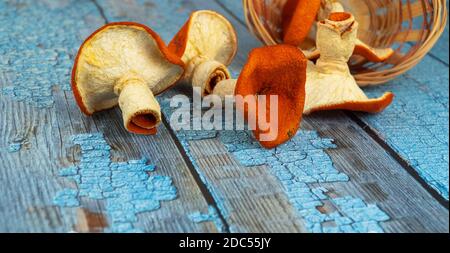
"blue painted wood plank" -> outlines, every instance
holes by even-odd
[[[159,34],[167,44],[186,21],[191,11],[201,8],[195,2],[189,1],[151,1],[139,0],[131,2],[121,1],[98,0],[99,5],[104,9],[106,17],[109,22],[131,21],[146,24]]]
[[[366,89],[369,94],[375,96],[380,94],[384,91],[390,90],[396,94],[396,99],[393,105],[384,112],[378,115],[358,115],[367,123],[395,150],[439,193],[448,201],[449,181],[449,95],[449,76],[448,67],[432,58],[427,56],[418,66],[407,74],[383,86]]]
[[[447,25],[443,34],[442,35],[441,39],[439,40],[431,51],[430,54],[431,55],[442,61],[448,65],[449,63],[449,26],[447,22]]]
[[[369,115],[359,114],[358,116],[378,132],[382,138],[410,164],[431,187],[448,200],[448,188],[449,182],[448,163],[448,126],[448,82],[449,78],[448,65],[448,25],[446,31],[430,54],[445,62],[444,63],[427,56],[421,64],[402,77],[383,86],[366,89],[371,96],[378,96],[387,90],[396,93],[396,99],[391,107],[383,113],[375,115]],[[228,0],[219,0],[226,6],[244,21],[242,10],[236,1]]]
[[[208,212],[208,204],[166,128],[161,125],[158,136],[148,137],[131,135],[123,129],[120,110],[112,110],[89,117],[83,116],[75,102],[70,87],[70,74],[75,54],[83,40],[96,29],[106,23],[93,1],[64,0],[56,1],[10,0],[0,2],[0,110],[0,161],[0,232],[69,232],[74,230],[80,232],[129,232],[134,231],[157,232],[217,232],[213,224],[192,222],[188,214],[197,211]],[[154,167],[143,163],[141,157],[146,157]],[[90,227],[92,222],[102,225],[98,227]],[[98,217],[93,222],[92,216]]]
[[[177,198],[177,190],[170,177],[162,176],[152,173],[150,177],[149,173],[156,171],[156,166],[148,164],[149,160],[145,158],[138,160],[117,163],[111,162],[111,147],[105,140],[103,134],[86,134],[73,136],[72,139],[75,145],[80,145],[82,156],[79,164],[71,167],[60,170],[60,176],[65,177],[69,179],[77,184],[77,188],[67,188],[58,192],[54,199],[54,204],[64,208],[68,208],[81,207],[81,197],[90,198],[96,200],[106,200],[106,214],[110,225],[104,232],[128,233],[144,232],[144,230],[137,229],[134,224],[138,221],[138,214],[155,211],[161,208],[161,202],[173,200]]]
[[[330,116],[304,119],[309,130],[299,134],[298,139],[275,154],[260,148],[247,133],[205,131],[192,133],[175,132],[202,180],[217,203],[218,212],[224,217],[231,232],[292,231],[327,232],[348,231],[360,232],[375,231],[446,231],[446,226],[441,223],[448,224],[447,211],[422,189],[418,183],[411,177],[363,131],[341,113],[329,120]],[[229,18],[238,30],[240,50],[231,68],[237,75],[246,59],[249,49],[260,45],[245,31],[243,26],[211,1],[180,1],[178,6],[172,2],[156,3],[152,1],[143,1],[133,2],[133,11],[126,12],[120,11],[125,4],[121,1],[99,1],[109,21],[129,20],[147,23],[167,41],[175,34],[187,18],[190,11],[202,8],[218,10]],[[214,212],[207,211],[190,215],[195,220],[214,220]],[[178,93],[191,92],[182,86],[163,95],[162,100]],[[410,205],[405,199],[421,195],[424,202],[417,205]],[[441,218],[424,221],[419,220],[427,213],[436,211]],[[166,117],[170,116],[172,110],[165,105],[164,109]],[[336,146],[330,143],[330,137],[343,146]],[[327,138],[321,137],[315,129],[320,129],[321,134],[326,133]],[[165,11],[172,15],[160,15]],[[289,205],[278,205],[287,201]],[[410,228],[405,223],[413,224]],[[363,144],[365,148],[358,147]],[[152,17],[158,17],[157,21]]]
[[[79,38],[87,36],[91,30],[87,23],[100,23],[101,19],[95,6],[87,0],[76,3],[69,1],[38,1],[32,4],[28,1],[1,1],[0,6],[0,56],[0,68],[4,74],[12,77],[9,81],[15,85],[4,87],[0,91],[19,101],[25,101],[39,107],[51,107],[54,102],[52,95],[52,88],[56,86],[64,90],[70,90],[70,78],[72,61],[79,46]],[[73,10],[78,8],[78,12]]]
[[[275,150],[265,150],[256,143],[251,133],[239,131],[175,131],[199,174],[218,203],[219,212],[224,216],[232,232],[251,232],[251,226],[242,226],[235,217],[249,212],[262,215],[264,220],[273,219],[269,215],[256,211],[259,206],[261,196],[268,198],[280,189],[269,180],[273,177],[282,184],[282,190],[302,222],[302,231],[315,232],[354,232],[445,231],[445,226],[438,225],[443,221],[447,224],[445,209],[430,197],[422,204],[410,204],[404,200],[424,194],[424,190],[398,165],[393,168],[394,159],[386,159],[387,154],[377,155],[377,145],[360,130],[352,130],[351,122],[343,120],[344,115],[328,116],[331,120],[310,119],[314,124],[309,123],[303,126],[304,131],[300,133],[290,142]],[[418,221],[418,218],[435,208],[440,209],[443,213],[438,214],[439,219]],[[336,136],[338,145],[334,144],[332,139],[320,137],[314,128],[319,129],[318,124],[324,136]],[[162,105],[166,116],[170,116],[174,109],[169,107],[167,99]],[[408,230],[403,221],[414,225]],[[356,209],[352,209],[351,203],[358,203]],[[250,190],[252,194],[241,193]],[[278,220],[282,224],[286,221]]]
[[[0,166],[0,232],[68,232],[73,230],[72,225],[77,222],[74,210],[62,210],[52,205],[52,198],[60,188],[56,175],[63,147],[58,129],[57,113],[49,108],[56,102],[52,91],[67,89],[70,83],[69,78],[72,60],[82,36],[89,35],[90,24],[99,25],[102,21],[95,6],[86,1],[1,1],[0,6],[0,107],[3,112],[0,121],[0,158],[2,162]],[[64,213],[73,218],[63,219]],[[20,144],[20,149],[10,147]],[[8,152],[13,148],[15,153]]]
[[[334,233],[341,232],[384,232],[381,223],[391,218],[375,204],[366,204],[363,199],[346,196],[334,198],[327,195],[329,188],[313,186],[313,184],[322,183],[348,182],[350,177],[336,169],[329,155],[324,152],[328,149],[338,148],[331,139],[320,138],[316,131],[302,131],[289,143],[272,150],[267,150],[261,147],[254,139],[251,132],[235,131],[187,131],[181,130],[176,133],[194,165],[201,176],[203,181],[208,187],[218,202],[218,207],[227,220],[231,220],[233,213],[233,204],[229,201],[227,195],[231,192],[223,190],[219,182],[218,184],[199,163],[200,156],[196,155],[194,149],[198,150],[207,143],[200,145],[199,140],[218,139],[225,147],[227,152],[231,153],[238,163],[250,170],[258,166],[267,165],[272,175],[276,177],[282,184],[285,192],[291,204],[303,220],[306,231],[315,233],[330,232]],[[338,209],[334,212],[324,213],[318,210],[326,202],[331,202]],[[165,113],[170,118],[175,109],[170,107],[170,101],[166,100],[161,103]],[[254,188],[252,179],[240,180],[240,187]],[[230,228],[231,232],[245,232],[247,228],[231,224]],[[232,169],[226,166],[215,168],[220,171]],[[336,224],[333,226],[324,226],[326,222]],[[190,108],[178,108],[177,110],[190,110]],[[203,151],[201,155],[207,155]]]

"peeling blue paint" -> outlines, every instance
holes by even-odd
[[[78,190],[72,189],[65,189],[59,192],[58,192],[53,201],[55,205],[63,207],[76,207],[80,206],[80,203],[78,199]]]
[[[206,213],[196,212],[189,215],[189,219],[193,221],[194,223],[213,222],[220,233],[222,233],[226,232],[225,227],[217,211],[213,206],[209,206],[208,208],[208,212]]]
[[[78,185],[77,189],[64,189],[57,194],[54,199],[54,204],[63,207],[79,207],[81,198],[88,198],[96,200],[105,200],[107,216],[111,225],[108,232],[128,233],[129,232],[142,232],[134,227],[134,223],[137,222],[137,214],[156,210],[160,208],[160,201],[164,201],[174,200],[177,196],[177,191],[169,177],[155,175],[150,176],[148,172],[154,172],[156,168],[154,165],[147,165],[148,160],[144,159],[133,161],[117,163],[111,162],[110,152],[111,148],[105,140],[102,134],[87,134],[74,136],[72,140],[76,145],[80,145],[82,156],[79,165],[61,169],[59,175],[73,181]]]
[[[331,159],[324,150],[336,148],[333,140],[319,137],[318,133],[314,131],[301,131],[289,142],[276,149],[270,150],[262,148],[249,131],[191,131],[183,130],[175,132],[201,178],[216,201],[219,210],[225,219],[230,217],[229,210],[225,201],[225,194],[215,189],[204,175],[190,151],[190,143],[200,140],[218,138],[241,165],[251,168],[255,166],[266,165],[270,168],[272,174],[282,183],[285,192],[292,205],[303,220],[308,231],[317,233],[328,232],[384,232],[380,223],[389,220],[389,216],[375,205],[368,205],[361,199],[349,196],[333,198],[327,195],[328,190],[324,187],[315,187],[314,184],[321,183],[344,182],[349,181],[349,177],[345,174],[336,170]],[[173,111],[167,98],[161,101],[162,110],[169,118]],[[327,202],[331,203],[337,211],[330,213],[322,213],[319,209]],[[230,231],[239,230],[230,223]],[[206,218],[196,214],[195,218]]]
[[[7,87],[0,87],[0,92],[11,97],[16,100],[23,101],[39,108],[47,108],[53,106],[54,102],[52,93],[53,87],[57,86],[64,90],[70,90],[70,75],[74,57],[83,38],[92,31],[85,31],[89,23],[99,23],[98,11],[93,3],[88,1],[43,1],[24,0],[20,1],[0,1],[0,8],[0,61],[0,69],[3,74]]]
[[[103,7],[109,22],[132,21],[144,24],[150,27],[161,36],[164,41],[169,42],[187,20],[191,12],[190,10],[199,9],[200,6],[194,6],[196,1],[167,1],[145,0],[137,0],[131,5],[124,1],[119,1],[113,2],[106,0],[98,0],[99,5]],[[127,8],[127,13],[122,10]]]
[[[360,115],[372,128],[376,129],[386,142],[412,166],[429,185],[442,195],[445,199],[449,200],[449,76],[448,67],[434,61],[428,55],[415,69],[404,76],[381,87],[374,87],[366,89],[367,93],[372,96],[376,96],[387,90],[391,90],[397,95],[394,103],[382,113],[377,115]],[[426,69],[426,73],[418,69]]]
[[[448,26],[444,34],[433,50],[433,54],[447,64],[442,64],[428,56],[413,70],[386,85],[365,89],[371,97],[377,97],[389,89],[397,95],[394,104],[381,114],[374,115],[360,114],[360,117],[383,136],[388,144],[415,168],[422,177],[445,198],[448,199],[449,173],[448,137],[449,129],[448,96],[449,88],[448,83],[449,79],[448,64]],[[124,15],[121,5],[127,3],[110,3],[106,0],[99,0],[100,5],[104,7],[106,16],[112,21],[117,21],[128,19],[147,24],[157,31],[165,41],[169,41],[180,28],[189,15],[189,9],[199,9],[192,3],[195,1],[183,1],[179,4],[172,1],[139,1],[130,8],[136,8]],[[222,0],[219,1],[243,21],[244,16],[241,2],[234,0]],[[241,67],[234,64],[230,67],[235,78],[239,72]],[[169,17],[162,15],[165,13],[177,13]],[[240,41],[244,43],[251,43],[255,46],[257,42]]]
[[[11,143],[8,148],[8,152],[13,153],[20,151],[22,147],[22,143]]]
[[[425,181],[446,199],[449,199],[449,108],[449,73],[448,69],[449,57],[449,28],[448,23],[443,34],[430,53],[434,58],[440,59],[443,63],[427,55],[420,64],[406,74],[385,85],[367,88],[367,92],[370,97],[378,97],[388,90],[394,92],[396,96],[394,104],[383,113],[375,115],[359,114],[361,118],[378,132],[394,150],[402,156],[420,175]],[[243,21],[245,20],[243,10],[239,1],[229,0],[219,0],[225,5]],[[422,19],[415,19],[416,30],[422,26]]]

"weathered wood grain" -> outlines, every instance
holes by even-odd
[[[105,230],[105,223],[111,223],[105,209],[105,201],[81,198],[81,206],[73,208],[63,208],[56,206],[53,202],[59,191],[66,187],[76,189],[77,185],[59,176],[62,168],[79,164],[82,150],[71,142],[71,136],[80,134],[102,132],[112,149],[112,162],[123,162],[147,157],[152,164],[156,165],[156,171],[150,175],[162,175],[171,177],[178,193],[177,200],[161,202],[161,208],[155,211],[139,214],[135,228],[148,232],[214,232],[218,229],[211,223],[193,223],[188,215],[196,211],[207,212],[208,204],[200,190],[165,126],[160,127],[158,136],[152,137],[133,136],[123,130],[120,114],[117,110],[106,111],[91,118],[83,116],[77,106],[69,89],[69,75],[74,54],[84,38],[97,28],[105,23],[93,1],[66,1],[3,1],[0,5],[0,50],[3,54],[0,63],[0,91],[6,88],[6,92],[0,92],[0,144],[0,232],[67,232],[75,230],[81,232],[96,232]],[[12,32],[9,27],[28,29],[26,34],[20,34],[20,29]],[[42,93],[49,88],[51,93]]]
[[[448,202],[449,172],[448,168],[449,164],[449,113],[448,108],[449,77],[448,66],[428,55],[415,69],[394,81],[390,82],[384,86],[367,89],[369,94],[375,96],[386,90],[390,90],[396,94],[396,102],[381,115],[356,115],[363,121],[385,142],[396,152],[437,192]]]
[[[396,99],[393,105],[383,113],[375,115],[358,114],[355,116],[368,125],[367,129],[379,135],[379,139],[400,155],[402,160],[406,162],[424,182],[430,186],[430,191],[434,191],[441,195],[441,202],[448,202],[448,188],[449,182],[448,137],[448,75],[448,25],[442,37],[421,64],[405,75],[383,86],[366,89],[370,96],[377,97],[389,90],[396,94]],[[225,0],[217,0],[244,23],[244,14],[239,1]],[[421,69],[428,69],[424,73]]]
[[[369,127],[374,127],[379,133],[384,141],[396,151],[417,170],[420,175],[439,193],[448,201],[448,97],[448,67],[445,63],[445,53],[448,59],[448,25],[446,31],[435,47],[430,53],[431,57],[427,56],[420,65],[405,75],[383,86],[366,89],[371,96],[378,96],[384,92],[390,90],[397,94],[397,101],[384,113],[376,115],[358,114]],[[226,0],[218,0],[238,17],[242,17],[240,22],[244,23],[243,11],[238,9],[238,2]],[[414,129],[414,134],[407,130],[412,124]],[[444,63],[438,61],[436,57],[440,58]],[[420,69],[428,69],[425,73]],[[438,160],[434,159],[433,154],[435,154]],[[407,142],[405,138],[412,138]],[[435,52],[440,52],[438,57]]]
[[[390,212],[387,211],[390,217],[398,217],[398,219],[404,220],[405,210],[411,210],[412,206],[401,211],[395,209],[401,209],[400,199],[405,199],[401,196],[406,194],[413,199],[419,191],[426,195],[429,200],[427,209],[432,213],[438,210],[448,225],[447,211],[441,207],[435,207],[438,203],[432,200],[430,195],[425,193],[414,181],[390,155],[383,151],[382,147],[374,143],[370,143],[363,140],[371,140],[356,124],[352,124],[348,118],[339,113],[330,113],[323,115],[319,114],[305,120],[306,126],[316,130],[322,135],[334,139],[340,148],[339,142],[352,142],[352,152],[347,152],[341,149],[331,149],[327,151],[330,155],[337,169],[344,172],[351,177],[350,183],[341,183],[337,185],[347,185],[348,189],[354,189],[346,192],[353,196],[357,196],[365,199],[370,203],[377,203],[384,210],[394,210]],[[437,138],[439,145],[429,145],[428,155],[438,151],[442,156],[444,165],[439,164],[435,175],[440,175],[441,185],[448,185],[448,69],[446,72],[439,62],[431,62],[427,57],[421,66],[432,66],[433,74],[426,75],[427,82],[434,82],[436,89],[429,88],[436,91],[436,101],[443,101],[444,107],[447,100],[447,109],[437,110],[437,113],[441,112],[440,117],[432,123],[436,126],[432,131],[442,137]],[[237,17],[243,17],[243,13],[236,1],[217,0]],[[359,181],[358,173],[362,168],[366,167],[367,174],[377,175],[370,184],[377,187],[364,187],[369,184],[363,180]],[[376,201],[377,189],[381,189],[390,193],[386,203]],[[391,222],[386,222],[386,231],[394,231],[400,227],[396,225],[396,218],[393,218]],[[421,75],[420,66],[408,74],[418,80]],[[400,181],[409,185],[407,188],[417,192],[409,195],[404,186],[398,187]],[[446,230],[445,226],[439,226],[439,218],[434,220],[435,229]],[[416,228],[420,230],[429,226],[429,219]],[[421,213],[409,216],[410,220],[420,219]],[[331,128],[323,127],[330,124],[330,117],[335,125]],[[412,96],[405,93],[400,95],[406,99]],[[372,117],[377,118],[383,118],[383,113]],[[382,86],[379,90],[391,90],[392,86],[386,89]],[[342,163],[345,156],[347,161],[344,167]],[[431,172],[437,167],[427,167]],[[421,99],[417,99],[413,102],[419,103]],[[424,129],[420,129],[424,133],[429,132]],[[411,136],[409,138],[417,138],[417,136]],[[242,18],[240,23],[245,23]],[[361,147],[368,148],[364,151]],[[444,37],[441,43],[445,43]],[[405,134],[401,130],[399,134]],[[362,167],[361,163],[367,165]],[[395,122],[400,125],[400,121]],[[447,165],[445,163],[447,156]]]
[[[260,169],[259,174],[254,171],[252,179],[259,178],[268,182],[268,185],[256,185],[255,192],[259,192],[264,188],[265,197],[255,201],[247,201],[253,196],[245,194],[244,183],[234,185],[228,185],[221,189],[216,189],[217,185],[212,184],[210,190],[220,208],[224,203],[221,199],[231,199],[233,201],[225,203],[233,205],[234,211],[232,217],[225,219],[232,231],[236,231],[259,232],[263,231],[278,232],[297,232],[301,231],[301,225],[295,218],[294,211],[289,205],[286,197],[283,193],[278,181],[264,169]],[[168,41],[172,38],[181,27],[187,19],[192,10],[203,9],[210,9],[223,12],[219,5],[211,1],[168,1],[163,3],[150,1],[141,4],[137,2],[107,1],[98,1],[110,23],[114,21],[129,20],[139,22],[146,24],[159,33],[162,38]],[[236,162],[234,162],[226,151],[224,151],[225,160],[225,164],[230,164],[230,169],[239,174],[242,167],[236,167]],[[206,180],[202,182],[209,185],[210,178],[206,178],[201,170],[202,168],[195,165],[201,177]],[[207,171],[221,175],[221,170],[216,170],[217,167],[213,166]],[[163,97],[169,97],[180,91],[178,89],[167,93]],[[267,212],[267,209],[255,208],[255,203],[259,206],[272,206]],[[236,72],[240,70],[240,65],[235,65],[233,68]],[[245,59],[246,55],[238,54],[237,58]],[[217,198],[217,194],[221,194],[222,198]],[[269,190],[268,186],[275,186]],[[247,43],[243,40],[240,44]],[[225,215],[222,209],[222,215]],[[250,213],[249,210],[255,210]],[[241,229],[234,229],[237,227]]]
[[[370,137],[350,120],[337,113],[330,112],[310,117],[304,126],[308,128],[319,129],[322,136],[333,136],[338,147],[327,151],[332,158],[335,166],[350,177],[350,182],[325,184],[326,187],[332,189],[338,195],[348,195],[361,198],[370,203],[375,203],[392,218],[382,224],[386,232],[439,232],[448,231],[448,211],[427,193],[401,166]],[[414,225],[404,226],[403,221]]]
[[[195,134],[184,136],[176,132],[178,144],[184,148],[201,180],[208,189],[227,224],[223,225],[200,191],[167,128],[161,127],[157,137],[142,137],[132,136],[122,130],[119,111],[114,109],[91,118],[82,117],[68,90],[68,74],[76,47],[86,35],[103,23],[99,10],[90,1],[19,1],[3,2],[7,14],[0,16],[0,22],[9,22],[18,13],[7,8],[19,9],[30,18],[18,21],[26,29],[32,28],[33,15],[49,18],[47,29],[51,35],[39,36],[47,33],[36,28],[17,43],[18,34],[11,35],[7,25],[0,26],[0,42],[1,60],[0,88],[8,88],[0,96],[0,109],[5,112],[0,117],[0,160],[4,161],[0,171],[0,225],[0,231],[31,232],[66,232],[74,229],[81,232],[98,232],[109,226],[104,202],[85,198],[81,202],[83,208],[61,208],[53,205],[52,200],[62,188],[78,186],[58,176],[61,168],[79,164],[82,151],[69,140],[73,134],[103,132],[112,150],[112,162],[125,162],[146,156],[158,167],[154,174],[170,176],[178,190],[178,200],[162,202],[162,209],[140,215],[135,227],[147,232],[204,232],[215,231],[250,232],[298,232],[377,231],[381,228],[386,232],[448,232],[448,211],[437,203],[390,155],[357,125],[342,113],[318,114],[304,120],[304,132],[300,133],[293,146],[282,147],[278,153],[268,153],[257,147],[245,133],[236,137],[235,133],[219,132],[204,136]],[[98,1],[108,21],[131,20],[149,24],[168,41],[184,22],[190,11],[201,8],[214,9],[227,14],[219,4],[209,1]],[[231,69],[238,74],[250,49],[259,45],[248,33],[239,21],[227,15],[237,28],[241,40],[239,53]],[[190,92],[179,87],[165,95],[163,99],[179,92]],[[196,219],[196,212],[210,214],[206,220]],[[57,36],[56,27],[65,31],[62,38]],[[49,16],[43,15],[42,5],[46,13],[50,10]],[[327,138],[335,139],[335,147]],[[68,20],[73,15],[79,18]],[[27,53],[18,54],[18,49]],[[56,74],[50,77],[46,72]]]
[[[312,157],[310,166],[322,166],[336,178],[317,180],[301,186],[298,190],[307,190],[303,192],[289,191],[289,186],[280,174],[288,171],[268,166],[266,162],[256,165],[242,158],[252,158],[264,160],[265,151],[258,148],[244,149],[256,155],[240,154],[238,149],[232,151],[233,140],[227,139],[227,133],[197,134],[176,133],[199,174],[218,204],[219,209],[233,232],[292,231],[332,232],[336,225],[335,215],[341,218],[354,217],[355,213],[344,213],[352,209],[338,197],[346,196],[362,205],[359,210],[368,218],[363,229],[357,226],[351,227],[352,231],[363,231],[378,230],[378,224],[387,232],[414,231],[433,231],[437,232],[448,231],[448,211],[433,198],[380,146],[355,123],[351,121],[341,112],[319,115],[305,119],[305,129],[314,129],[322,136],[334,139],[337,144],[337,148],[324,154],[323,149],[332,148],[328,143],[323,148],[307,145],[303,151]],[[200,8],[218,10],[229,18],[237,29],[240,40],[240,51],[231,69],[238,73],[243,64],[250,49],[260,45],[248,33],[242,23],[223,11],[220,5],[209,1],[183,1],[178,7],[175,3],[159,4],[149,1],[141,5],[137,2],[127,3],[138,7],[131,7],[129,12],[125,11],[121,1],[99,1],[109,21],[130,20],[143,22],[152,26],[167,42],[173,36],[187,17],[190,11]],[[310,202],[302,198],[310,196],[312,191],[320,191],[318,184],[325,186],[329,196],[311,197]],[[405,206],[413,206],[417,212],[397,211]],[[313,136],[310,143],[328,142],[319,137]],[[178,89],[165,95],[167,97],[178,92],[187,92],[178,86]],[[302,156],[299,149],[295,149],[294,160]],[[289,183],[301,182],[301,178],[295,177]],[[314,209],[321,210],[320,214],[309,215]],[[410,199],[424,202],[415,206]],[[379,216],[374,218],[367,214],[373,211]],[[318,222],[307,218],[330,219]],[[164,18],[163,11],[174,14]],[[431,217],[427,221],[419,222],[423,217]],[[412,226],[401,226],[406,222],[411,222]],[[313,208],[302,206],[302,204],[312,204]],[[390,217],[390,221],[385,221],[385,213]],[[251,143],[238,144],[253,147]],[[370,204],[376,204],[381,210],[375,208]],[[345,224],[339,228],[348,229]],[[298,165],[307,170],[308,166]],[[166,109],[166,117],[171,112]],[[350,177],[350,183],[346,179],[346,175]],[[269,190],[264,185],[272,185]],[[151,17],[159,17],[157,21]],[[367,172],[360,175],[361,170]],[[293,168],[293,173],[299,173]],[[395,202],[395,207],[389,206]],[[254,194],[261,191],[261,195]]]

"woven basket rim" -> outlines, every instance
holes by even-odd
[[[396,51],[399,53],[403,46],[412,44],[408,52],[403,56],[398,55],[395,63],[389,61],[390,67],[386,68],[387,64],[374,64],[372,69],[368,72],[360,72],[354,74],[355,78],[360,86],[376,85],[385,83],[392,80],[408,71],[418,64],[429,52],[437,42],[445,30],[448,18],[446,0],[418,0],[413,3],[417,5],[411,7],[410,1],[403,5],[399,2],[402,11],[406,11],[411,15],[409,23],[411,24],[413,19],[418,17],[412,17],[412,7],[422,7],[422,15],[423,19],[422,30],[417,34],[411,34],[416,31],[411,29],[405,30],[396,29],[400,32],[405,35],[403,43],[400,43],[400,48]],[[264,24],[263,17],[256,10],[254,6],[255,1],[261,1],[265,6],[266,0],[243,0],[244,9],[246,22],[249,29],[252,33],[266,45],[271,45],[278,44],[278,42]],[[411,35],[417,36],[418,40],[414,43],[410,41],[406,42],[406,38]],[[404,20],[401,16],[397,25],[399,28]],[[395,4],[395,0],[391,1]],[[415,8],[414,10],[420,14]]]

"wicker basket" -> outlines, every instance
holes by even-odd
[[[340,0],[346,10],[352,13],[360,24],[359,33],[359,38],[373,47],[390,47],[396,50],[396,54],[384,63],[370,63],[358,57],[351,58],[350,66],[360,86],[375,85],[385,83],[406,72],[418,64],[434,45],[442,34],[447,24],[447,8],[445,0]],[[281,15],[283,7],[287,0],[243,0],[244,9],[248,26],[253,33],[266,45],[271,45],[282,43],[281,30]]]

